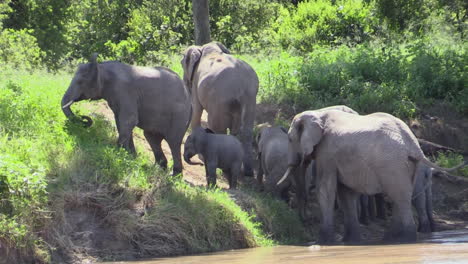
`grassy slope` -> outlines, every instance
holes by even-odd
[[[99,258],[121,258],[192,253],[250,246],[263,246],[283,242],[299,242],[304,240],[304,232],[296,215],[281,202],[277,202],[252,192],[240,193],[247,201],[249,211],[244,210],[234,202],[240,194],[192,187],[181,180],[172,178],[151,163],[149,156],[141,146],[137,146],[140,155],[134,159],[115,146],[116,132],[110,123],[101,116],[97,115],[93,127],[87,129],[67,122],[60,109],[60,100],[71,78],[71,74],[61,73],[56,75],[41,71],[29,73],[3,67],[0,77],[0,243],[10,250],[9,258],[27,260],[34,259],[39,262],[50,262],[52,257],[73,258],[77,255]],[[88,252],[80,241],[70,237],[78,225],[75,215],[80,212],[90,224],[96,222],[96,230],[112,233],[110,240],[116,240],[131,248],[124,252],[117,246],[114,252],[104,249]],[[87,113],[86,109],[74,106],[77,113]]]

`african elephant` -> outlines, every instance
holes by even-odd
[[[304,168],[300,167],[293,171],[293,179],[295,186],[296,201],[300,215],[304,221],[307,217],[306,207],[309,200],[309,194],[311,189],[315,187],[316,176],[315,178],[316,173],[315,162],[311,160],[309,166],[304,167],[305,171],[300,171]],[[320,112],[332,110],[335,110],[357,115],[359,114],[349,107],[345,105],[336,105],[314,110]]]
[[[79,66],[68,89],[64,95],[61,103],[63,111],[68,118],[75,117],[70,107],[75,102],[88,99],[93,100],[105,99],[113,111],[119,135],[118,144],[130,152],[135,153],[132,131],[137,126],[143,130],[144,134],[154,153],[155,160],[162,168],[167,168],[167,160],[161,148],[161,142],[164,138],[169,145],[174,160],[173,173],[177,174],[182,172],[181,151],[180,147],[189,123],[191,111],[190,94],[185,88],[183,82],[177,74],[169,69],[162,67],[149,68],[133,66],[118,62],[112,61],[97,63],[97,54],[94,54],[90,62]]]
[[[277,126],[273,127],[268,125],[268,126],[261,127],[257,135],[256,140],[258,151],[257,151],[259,166],[257,177],[259,184],[264,186],[265,191],[269,192],[282,199],[288,200],[287,193],[288,189],[291,184],[288,180],[283,182],[280,186],[275,185],[287,169],[287,150],[288,142],[287,131],[285,128]]]
[[[245,62],[230,55],[226,47],[217,42],[213,42],[200,46],[191,46],[185,50],[181,63],[184,70],[184,82],[191,92],[192,98],[193,113],[191,121],[191,129],[201,126],[201,116],[204,109],[208,114],[208,127],[216,133],[226,134],[228,128],[232,135],[239,136],[243,145],[244,153],[244,174],[248,176],[253,176],[252,161],[253,126],[255,117],[256,97],[258,90],[259,83],[258,78],[254,70]]]
[[[416,210],[418,218],[418,232],[426,233],[435,232],[435,224],[432,213],[432,177],[433,169],[423,164],[419,164],[416,171],[416,180],[414,186],[412,197],[412,203]],[[382,194],[377,194],[373,196],[361,195],[360,222],[364,224],[369,224],[369,217],[373,218],[376,209],[378,218],[385,218],[386,212],[384,199]],[[372,199],[375,199],[375,205],[372,200]]]
[[[288,133],[289,142],[288,149],[288,169],[279,184],[288,177],[293,169],[298,168],[303,172],[313,158],[316,166],[316,181],[318,200],[321,212],[321,224],[319,236],[319,243],[325,244],[334,242],[334,225],[333,212],[336,193],[344,212],[345,220],[345,233],[342,241],[356,242],[360,240],[360,229],[357,213],[357,199],[360,193],[370,195],[378,193],[385,193],[393,203],[392,227],[386,233],[384,239],[392,241],[408,242],[416,240],[416,230],[411,209],[411,201],[417,166],[422,164],[442,170],[446,170],[429,161],[424,155],[415,136],[404,122],[390,114],[378,113],[362,116],[335,110],[325,111],[306,111],[295,116]],[[467,164],[465,163],[448,170],[453,170]]]
[[[205,169],[208,187],[216,186],[216,169],[220,168],[228,179],[230,189],[235,189],[237,186],[237,181],[240,176],[243,157],[243,150],[241,142],[235,137],[231,135],[215,134],[209,128],[205,129],[201,127],[196,127],[188,137],[185,142],[184,149],[184,160],[191,165],[202,165],[204,164],[192,162],[190,159],[197,154],[201,154],[202,159],[205,163]]]

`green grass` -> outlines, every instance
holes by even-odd
[[[72,76],[63,72],[52,74],[44,71],[26,72],[8,68],[1,68],[0,78],[0,242],[39,262],[51,262],[51,245],[58,245],[48,237],[41,237],[45,231],[64,221],[63,216],[71,197],[97,195],[90,199],[106,210],[106,215],[120,215],[116,221],[106,220],[119,227],[120,232],[126,232],[122,236],[134,241],[152,241],[142,234],[135,236],[141,226],[148,228],[146,234],[160,230],[169,230],[173,235],[174,248],[178,245],[177,240],[185,241],[184,251],[171,250],[160,252],[149,242],[138,248],[150,255],[205,252],[243,246],[268,246],[286,241],[291,232],[282,234],[283,230],[268,227],[264,224],[275,217],[271,213],[258,220],[255,210],[247,211],[238,205],[230,194],[224,191],[193,187],[176,178],[171,177],[152,162],[150,158],[152,154],[145,151],[142,145],[137,144],[138,156],[134,157],[116,146],[116,133],[114,125],[101,115],[90,112],[90,103],[84,102],[73,106],[75,112],[92,116],[95,122],[89,129],[67,121],[60,108],[60,102]],[[144,218],[137,218],[129,207],[143,195],[153,201]],[[263,210],[270,207],[289,212],[287,217],[278,218],[278,226],[283,221],[298,221],[297,215],[290,212],[286,205],[263,203],[256,208]],[[77,198],[73,205],[87,206]],[[118,192],[125,195],[116,200]],[[178,222],[177,226],[173,224],[175,218]],[[157,220],[158,228],[152,220]]]

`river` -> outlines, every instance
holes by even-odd
[[[317,263],[322,264],[382,264],[393,263],[404,264],[417,263],[425,264],[468,263],[468,228],[464,230],[436,232],[420,239],[418,243],[410,244],[393,245],[333,246],[280,246],[226,251],[200,255],[164,258],[159,258],[146,260],[123,262],[111,262],[114,263],[137,264],[233,264],[293,264]]]

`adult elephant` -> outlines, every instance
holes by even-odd
[[[332,243],[334,238],[334,225],[333,212],[336,193],[345,215],[345,232],[343,241],[356,242],[360,240],[360,229],[357,213],[357,199],[360,193],[370,195],[378,193],[385,193],[393,203],[393,213],[391,229],[386,232],[385,240],[404,242],[416,241],[416,230],[411,208],[411,202],[417,166],[422,164],[442,170],[446,170],[429,161],[424,155],[415,136],[404,122],[394,116],[383,113],[378,113],[362,116],[335,110],[325,111],[307,111],[295,116],[292,122],[288,135],[290,142],[288,148],[288,160],[289,168],[279,183],[286,179],[294,168],[300,167],[302,172],[314,158],[316,169],[316,179],[318,199],[321,212],[321,224],[319,238],[319,243],[325,244]],[[466,163],[448,170],[453,170],[466,164]]]
[[[254,70],[245,62],[230,55],[228,49],[218,42],[213,42],[200,46],[192,46],[186,49],[181,63],[184,70],[184,82],[191,92],[193,112],[191,123],[192,129],[201,126],[201,116],[204,109],[208,114],[208,125],[210,129],[216,133],[226,134],[229,128],[230,134],[239,136],[244,150],[244,174],[248,176],[253,176],[252,161],[253,126],[255,117],[256,97],[258,90],[259,83],[258,78]]]
[[[80,65],[74,76],[68,89],[64,95],[61,103],[64,114],[70,118],[75,117],[70,107],[73,103],[88,99],[93,100],[105,99],[113,111],[119,135],[118,144],[130,152],[135,154],[135,149],[132,134],[133,129],[137,126],[143,130],[145,136],[153,151],[156,161],[163,168],[167,168],[167,160],[161,148],[161,142],[164,138],[170,147],[174,162],[173,169],[174,175],[182,172],[181,151],[180,147],[190,119],[191,110],[189,93],[184,86],[183,82],[177,74],[169,69],[162,67],[149,68],[133,66],[118,62],[112,61],[97,63],[97,54],[94,54],[89,63]],[[92,120],[88,117],[83,117],[87,120],[86,124],[90,125]]]

